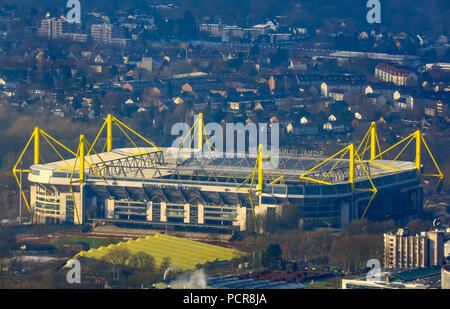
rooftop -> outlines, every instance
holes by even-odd
[[[162,153],[156,148],[146,147],[140,148],[140,152],[135,148],[122,148],[98,154],[92,154],[85,157],[85,173],[95,176],[99,172],[105,179],[114,177],[129,178],[132,173],[134,178],[155,179],[168,180],[173,178],[182,179],[191,179],[196,178],[211,182],[233,182],[232,179],[241,180],[241,182],[253,173],[256,163],[256,153],[251,154],[235,153],[211,152],[204,151],[200,158],[198,150],[184,149],[179,151],[175,148],[162,148]],[[263,154],[263,168],[266,172],[265,183],[284,175],[284,183],[301,183],[299,176],[326,160],[326,157],[286,154],[273,155]],[[331,170],[327,177],[334,183],[348,183],[349,159],[343,159],[339,160],[335,158],[330,160],[308,173],[309,178],[321,179]],[[33,177],[54,177],[70,178],[75,159],[64,160],[31,166],[30,181],[41,181]],[[364,166],[372,179],[398,172],[381,166],[390,166],[401,172],[414,170],[414,162],[382,160],[374,160],[379,167],[364,161]],[[356,161],[355,170],[355,179],[360,182],[368,179],[360,163]],[[132,172],[128,176],[124,168]],[[73,172],[78,174],[78,165]],[[155,157],[160,155],[159,159]]]

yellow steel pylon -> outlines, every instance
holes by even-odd
[[[365,155],[368,149],[369,150],[370,148],[370,160],[374,160],[376,156],[377,150],[378,148],[378,153],[381,153],[381,150],[378,137],[376,130],[376,123],[371,121],[371,125],[369,129],[366,133],[364,137],[359,145],[356,150],[356,151],[363,160]]]
[[[186,141],[190,136],[190,141],[187,145],[192,149],[192,143],[194,142],[194,138],[196,138],[197,144],[197,148],[199,151],[203,151],[204,143],[205,142],[206,142],[209,148],[209,150],[216,150],[212,144],[209,141],[206,133],[205,126],[203,118],[203,113],[199,113],[197,117],[189,131],[184,138],[180,145],[178,149],[179,150],[184,147]]]
[[[23,157],[27,151],[32,141],[34,142],[33,164],[40,164],[41,151],[40,138],[43,137],[44,139],[51,147],[60,158],[70,167],[69,163],[67,162],[53,144],[54,143],[73,155],[77,155],[74,152],[55,139],[47,133],[38,127],[35,128],[32,134],[13,168],[13,174],[19,187],[26,205],[29,211],[31,211],[31,209],[28,201],[23,190],[23,186],[17,175],[20,172],[25,173],[29,173],[31,169],[18,169],[19,164],[22,162]]]
[[[326,180],[328,177],[336,167],[344,158],[347,154],[349,155],[348,159],[349,165],[348,169],[349,173],[348,179],[351,186],[352,192],[357,191],[372,192],[372,195],[361,218],[364,218],[365,214],[377,192],[377,189],[374,184],[367,170],[364,165],[364,163],[360,156],[352,143],[333,155],[313,167],[307,171],[300,175],[300,179],[302,179],[314,182],[321,184],[330,185],[334,185],[336,184]],[[371,185],[371,188],[355,188],[355,166],[360,164],[364,172]],[[332,167],[328,171],[322,179],[317,179],[309,177],[308,178],[308,174],[314,171],[328,162],[332,160],[339,156],[339,157],[334,163]]]
[[[396,171],[400,171],[401,170],[392,166],[409,145],[411,142],[415,141],[415,152],[414,167],[417,171],[417,175],[419,176],[438,177],[441,181],[444,177],[429,148],[420,130],[417,130],[393,145],[379,154],[368,162],[373,165]],[[438,173],[436,174],[422,174],[421,170],[422,156],[421,145],[424,145],[434,164]],[[389,165],[385,165],[378,163],[372,162],[402,144],[404,144],[403,148],[400,151],[391,162]]]
[[[127,156],[133,156],[146,154],[158,152],[162,151],[162,149],[126,125],[115,117],[113,115],[109,114],[106,119],[93,142],[89,150],[87,151],[86,156],[90,155],[91,152],[94,148],[105,127],[106,127],[107,134],[105,146],[103,148],[102,153],[106,149],[109,153],[112,149],[112,142],[113,137],[112,128],[114,123],[127,138],[137,150],[137,153],[130,154]],[[139,148],[126,132],[126,130],[130,132],[149,145],[155,148],[155,150],[144,152]]]
[[[256,174],[258,173],[256,194],[261,198],[262,195],[264,180],[263,163],[264,165],[264,154],[265,150],[262,144],[259,144],[258,149],[257,156],[254,168],[252,173],[238,186],[237,185],[236,191],[244,192],[249,194],[251,209],[254,216],[255,214],[252,198],[253,186]],[[277,169],[280,174],[278,178],[274,179],[272,178],[270,184],[273,184],[279,182],[285,178],[285,176],[283,172],[273,160],[269,154],[267,154],[267,159],[271,161]],[[241,188],[251,179],[248,191]],[[270,173],[271,177],[272,175],[271,171]]]

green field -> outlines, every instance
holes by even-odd
[[[116,244],[122,241],[121,239],[105,238],[99,238],[83,236],[70,236],[66,237],[60,238],[51,241],[51,244],[57,247],[61,247],[62,246],[81,242],[89,244],[89,247],[95,249],[103,246],[107,246],[111,244]]]
[[[121,242],[117,244],[112,244],[87,251],[80,252],[76,257],[86,257],[98,259],[102,259],[113,247],[122,247],[126,248],[133,254],[142,251],[154,257],[156,265],[160,265],[164,257],[170,257],[172,265],[182,270],[193,269],[198,264],[203,264],[207,262],[212,262],[216,260],[229,260],[245,256],[244,252],[212,245],[177,237],[161,234],[156,235],[125,242]]]

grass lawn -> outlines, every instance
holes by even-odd
[[[194,269],[197,264],[204,264],[207,262],[212,262],[216,260],[227,261],[244,256],[246,253],[236,250],[208,244],[183,238],[161,234],[156,234],[158,235],[122,242],[116,246],[104,247],[92,250],[88,252],[84,251],[80,252],[76,257],[84,257],[100,259],[109,254],[110,250],[119,247],[128,249],[132,255],[140,251],[155,257],[155,265],[160,265],[165,257],[169,257],[173,266],[181,270]]]
[[[69,237],[65,237],[54,240],[50,243],[57,247],[63,246],[64,245],[71,244],[79,242],[83,242],[89,244],[90,248],[97,248],[103,246],[107,246],[110,244],[116,244],[124,240],[119,239],[109,238],[99,238],[83,236],[67,236]]]

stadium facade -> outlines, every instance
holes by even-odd
[[[384,152],[376,151],[376,131],[373,123],[359,148],[349,145],[333,156],[328,158],[288,154],[280,154],[276,165],[267,151],[260,146],[256,155],[237,154],[232,158],[228,158],[208,149],[162,148],[156,146],[112,116],[108,116],[94,143],[90,146],[82,135],[78,151],[73,153],[75,158],[43,164],[39,163],[39,136],[43,134],[48,142],[51,137],[37,127],[13,170],[19,183],[17,167],[28,147],[34,139],[35,161],[27,171],[30,185],[30,201],[23,195],[27,205],[38,222],[68,223],[81,224],[88,222],[100,222],[139,227],[211,231],[221,231],[246,230],[253,215],[263,215],[270,219],[281,212],[284,204],[289,203],[299,208],[301,217],[300,222],[305,228],[326,227],[339,228],[351,221],[363,217],[373,220],[402,220],[415,215],[421,211],[423,202],[423,192],[420,180],[421,173],[420,154],[423,136],[417,131]],[[127,128],[150,147],[141,147],[112,149],[112,126],[115,122],[123,131]],[[414,162],[382,159],[382,155],[393,148],[416,140],[416,157]],[[94,145],[103,131],[107,131],[105,151],[94,154]],[[194,131],[199,139],[203,139],[204,124],[199,123]],[[364,159],[365,152],[370,153],[370,159]],[[439,173],[435,175],[442,179],[442,175],[436,165]]]

